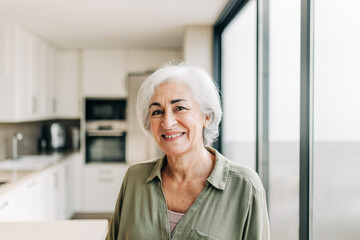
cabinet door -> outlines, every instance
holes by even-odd
[[[8,48],[7,43],[8,25],[6,20],[0,17],[0,79],[4,79],[5,78],[7,74],[6,73],[7,51],[10,51],[6,48]]]
[[[142,84],[149,75],[145,74],[143,75],[130,75],[128,79],[129,91],[128,102],[127,115],[128,129],[129,129],[127,137],[126,152],[126,159],[127,163],[131,164],[149,159],[153,159],[162,155],[162,153],[160,149],[153,138],[146,136],[139,127],[139,123],[136,112],[136,107],[137,95],[140,88]]]
[[[55,118],[57,115],[57,102],[58,100],[56,95],[57,83],[56,79],[57,63],[57,50],[52,47],[48,45],[46,47],[46,81],[47,85],[46,98],[46,112],[47,118]]]
[[[85,51],[83,54],[83,66],[82,70],[83,84],[83,93],[85,96],[96,97],[126,97],[127,93],[125,81],[126,77],[126,57],[124,51],[116,51],[111,50],[107,51]]]
[[[56,97],[57,99],[56,104],[57,116],[61,118],[79,118],[80,114],[80,108],[79,85],[79,62],[80,60],[78,51],[70,51],[68,52],[59,52],[58,55],[57,70]]]
[[[0,222],[11,221],[20,221],[22,213],[21,208],[19,208],[20,195],[21,194],[16,191],[12,191],[12,192],[6,194],[2,196],[0,196]]]
[[[88,212],[113,212],[116,202],[117,197],[122,183],[123,178],[127,169],[126,165],[113,167],[103,166],[92,166],[86,167],[84,174],[84,198],[83,211]]]
[[[64,162],[65,190],[66,188],[65,217],[70,218],[80,209],[82,193],[82,165],[83,159],[82,154],[78,153],[70,156],[67,159],[63,160]]]
[[[59,174],[57,170],[56,166],[54,166],[48,169],[41,173],[41,174],[38,178],[39,185],[40,191],[39,189],[40,194],[39,202],[41,206],[41,216],[43,221],[49,221],[58,220],[58,216],[59,198]]]
[[[14,70],[15,66],[14,61],[15,40],[14,25],[6,20],[0,19],[0,110],[0,121],[9,122],[15,121],[17,112],[16,111],[15,102],[16,96],[15,87]]]
[[[2,108],[3,112],[0,116],[0,119],[7,121],[24,121],[45,119],[47,115],[46,110],[46,106],[47,78],[46,74],[48,66],[47,65],[46,44],[42,41],[28,32],[18,25],[8,21],[0,31],[0,45],[6,46],[6,51],[0,53],[0,62],[2,59],[5,61],[0,63],[0,70],[4,78],[0,83],[1,102],[6,101],[6,107]]]
[[[36,221],[41,220],[41,215],[39,211],[41,207],[38,201],[39,193],[39,189],[37,183],[37,179],[33,179],[28,181],[11,192],[4,196],[0,197],[0,221]]]
[[[30,61],[31,63],[30,54],[30,46],[31,42],[30,35],[19,26],[15,26],[14,35],[15,33],[15,53],[14,76],[14,87],[16,92],[14,100],[16,104],[15,103],[16,114],[15,118],[17,121],[28,120],[31,113],[35,107],[35,101],[29,95],[28,89],[30,84],[29,80],[30,70]]]
[[[47,169],[38,177],[39,192],[40,199],[38,199],[39,205],[41,206],[39,211],[41,216],[41,220],[44,221],[63,220],[68,219],[70,214],[67,211],[67,199],[69,196],[68,191],[69,193],[66,177],[67,179],[67,169],[71,169],[70,163],[66,160],[62,160],[60,163]]]
[[[30,114],[30,119],[34,120],[44,119],[46,116],[46,89],[47,91],[46,84],[46,44],[34,36],[29,36],[29,60],[29,80],[28,95],[30,99],[31,106],[28,107],[31,109]]]

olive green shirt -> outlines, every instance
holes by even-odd
[[[195,201],[182,218],[171,234],[167,212],[167,206],[162,187],[161,169],[166,160],[166,156],[155,160],[135,164],[129,168],[124,178],[109,231],[106,240],[143,240],[141,239],[152,240],[217,239],[229,240],[236,239],[253,239],[266,240],[270,239],[270,232],[264,188],[257,174],[248,168],[234,164],[212,148],[207,150],[216,153],[216,161],[213,171],[207,180],[206,185]]]

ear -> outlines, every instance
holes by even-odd
[[[204,116],[204,120],[203,127],[206,128],[209,126],[211,118],[211,114],[208,114]]]

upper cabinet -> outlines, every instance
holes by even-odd
[[[25,79],[27,82],[27,86],[25,94],[27,108],[25,112],[26,116],[23,116],[23,119],[28,120],[33,120],[44,119],[48,117],[47,113],[47,109],[46,102],[47,104],[46,94],[48,81],[46,72],[48,63],[46,57],[47,45],[39,39],[29,33],[25,32],[26,39],[19,38],[19,41],[26,41],[28,45],[26,49],[28,58],[27,58],[25,66],[27,66],[27,70],[26,75],[21,77],[22,78],[18,80]],[[21,52],[19,58],[20,60],[23,54]],[[20,69],[15,71],[15,75],[16,73],[21,71]],[[15,63],[15,66],[19,65],[20,68],[22,66],[19,64]]]
[[[125,51],[115,50],[89,50],[83,52],[83,95],[89,97],[126,97],[127,95],[126,87],[125,83],[126,75],[126,69],[125,65],[126,61]]]
[[[46,69],[45,73],[46,77],[46,97],[45,95],[46,103],[46,115],[49,116],[56,116],[57,114],[57,108],[56,106],[58,97],[56,91],[57,87],[58,59],[58,53],[55,49],[50,46],[46,46]]]
[[[66,51],[58,53],[57,64],[57,73],[56,90],[55,111],[58,118],[80,118],[80,99],[79,94],[80,90],[79,86],[80,78],[79,80],[80,68],[80,53],[77,51]]]
[[[31,54],[30,50],[31,42],[30,35],[25,31],[10,21],[4,20],[0,20],[0,35],[2,39],[0,42],[1,46],[0,47],[3,51],[0,52],[2,61],[0,63],[1,72],[0,85],[0,121],[10,122],[30,119],[32,114],[35,109],[35,100],[28,99],[31,98],[29,90],[30,78],[30,68]]]
[[[166,63],[172,60],[181,58],[181,51],[161,50],[146,50],[142,51],[138,50],[84,50],[82,57],[82,95],[86,97],[128,97],[127,76],[131,73],[151,72]]]
[[[79,118],[80,113],[79,102],[79,59],[78,52],[72,52],[66,53],[60,52],[54,47],[44,41],[37,36],[25,30],[22,26],[5,19],[0,19],[0,122],[13,122],[32,121],[59,118]]]

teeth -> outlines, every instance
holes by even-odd
[[[184,133],[178,133],[180,134],[168,135],[164,135],[164,137],[168,139],[177,137],[182,135]]]

